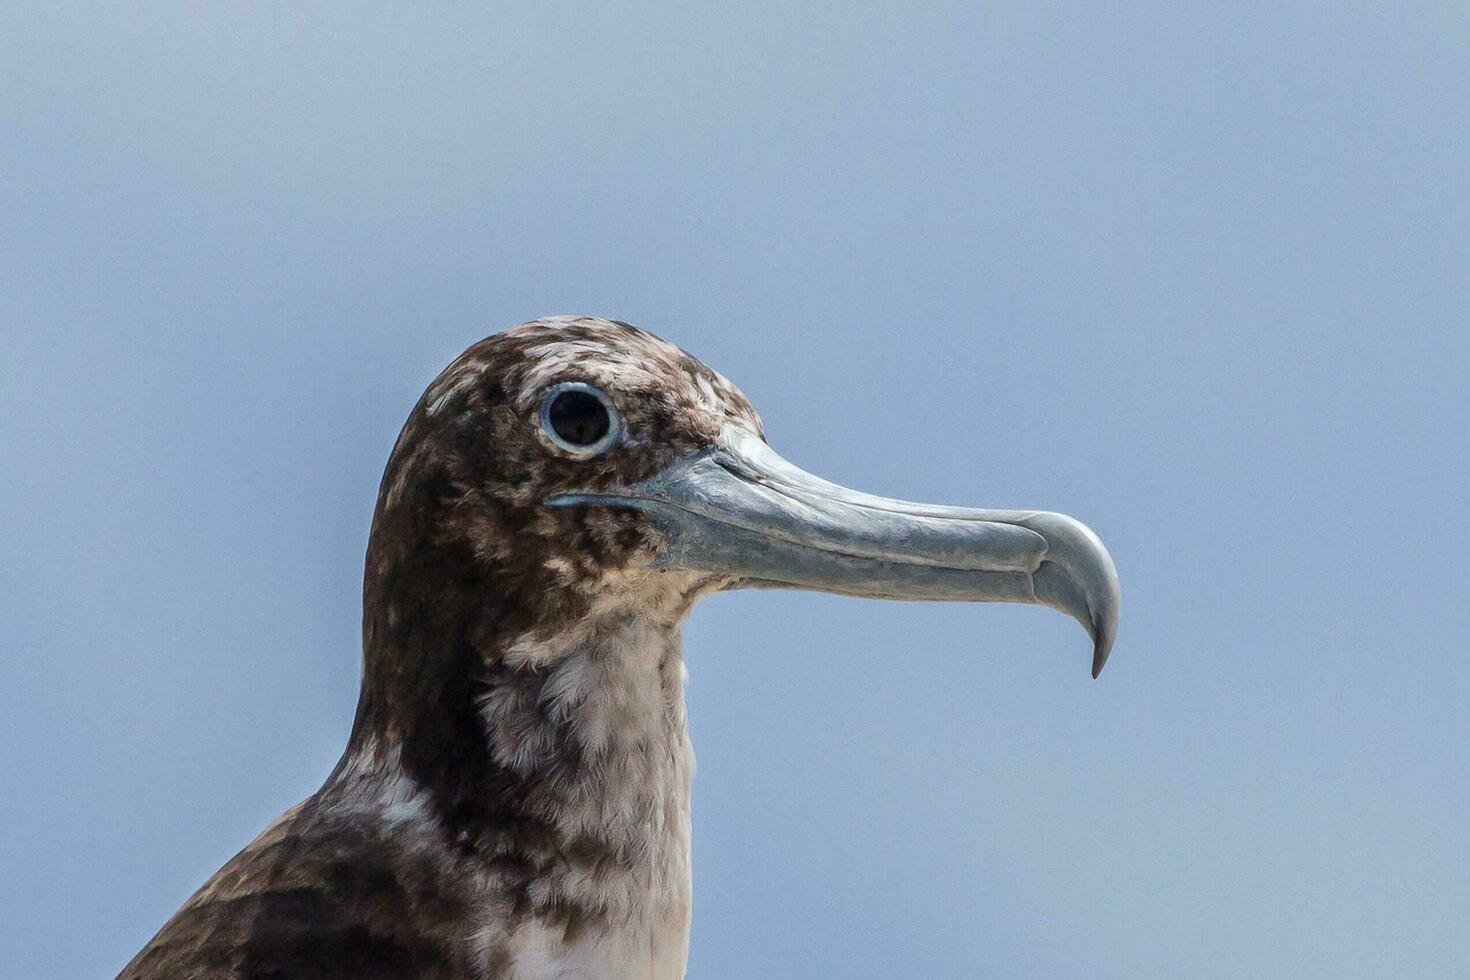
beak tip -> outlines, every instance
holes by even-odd
[[[1117,629],[1121,599],[1116,569],[1108,552],[1094,533],[1076,520],[1059,514],[1044,513],[1035,515],[1025,524],[1048,538],[1049,553],[1031,577],[1036,600],[1070,615],[1082,625],[1094,643],[1091,673],[1094,679],[1099,676],[1113,647]]]
[[[1097,679],[1106,663],[1114,643],[1118,621],[1116,591],[1109,610],[1101,615],[1093,615],[1090,632],[1094,639],[1094,652],[1091,671],[1092,678]]]

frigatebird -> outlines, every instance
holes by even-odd
[[[1078,521],[1052,512],[925,506],[855,492],[807,474],[772,451],[751,403],[730,382],[684,351],[630,324],[594,318],[558,317],[530,322],[477,343],[449,365],[424,392],[401,431],[382,478],[366,555],[361,694],[347,749],[321,789],[278,819],[195,893],[121,973],[123,980],[489,980],[493,978],[678,978],[685,971],[690,921],[690,784],[694,760],[686,728],[680,624],[697,598],[716,591],[749,587],[798,588],[882,598],[1044,603],[1077,618],[1092,636],[1094,677],[1107,659],[1118,621],[1119,588],[1112,560],[1096,536]]]

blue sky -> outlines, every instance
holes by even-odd
[[[402,418],[440,366],[478,337],[542,313],[589,312],[633,321],[680,343],[737,381],[764,413],[772,445],[797,463],[841,483],[912,499],[1063,510],[1089,522],[1111,546],[1124,586],[1123,622],[1108,671],[1090,681],[1086,638],[1070,619],[1033,607],[889,604],[777,592],[718,596],[696,610],[686,631],[696,752],[694,977],[1435,976],[1470,972],[1470,716],[1467,366],[1470,362],[1470,18],[1462,4],[1151,4],[1116,10],[1031,3],[437,6],[68,4],[10,5],[0,25],[0,609],[7,679],[0,687],[0,975],[63,978],[112,975],[207,875],[325,776],[344,743],[357,693],[360,566],[377,480]]]

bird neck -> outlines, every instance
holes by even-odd
[[[641,922],[687,935],[689,896],[689,793],[694,761],[686,730],[680,624],[693,598],[672,584],[616,583],[583,601],[564,603],[560,619],[529,618],[471,555],[407,549],[402,568],[370,551],[364,622],[365,664],[362,695],[348,751],[323,793],[345,800],[416,799],[416,821],[463,861],[482,869],[504,918],[519,918],[561,929],[595,925],[624,930]]]

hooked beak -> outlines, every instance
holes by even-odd
[[[671,539],[655,560],[657,567],[729,576],[731,587],[786,587],[890,599],[1040,603],[1056,608],[1080,621],[1094,641],[1092,676],[1097,678],[1110,652],[1119,618],[1120,588],[1112,559],[1098,538],[1087,526],[1065,515],[1041,511],[986,510],[910,503],[857,492],[815,477],[784,460],[755,435],[732,426],[716,446],[696,454],[639,483],[604,492],[560,494],[547,501],[554,505],[596,504],[636,508],[651,514]]]

